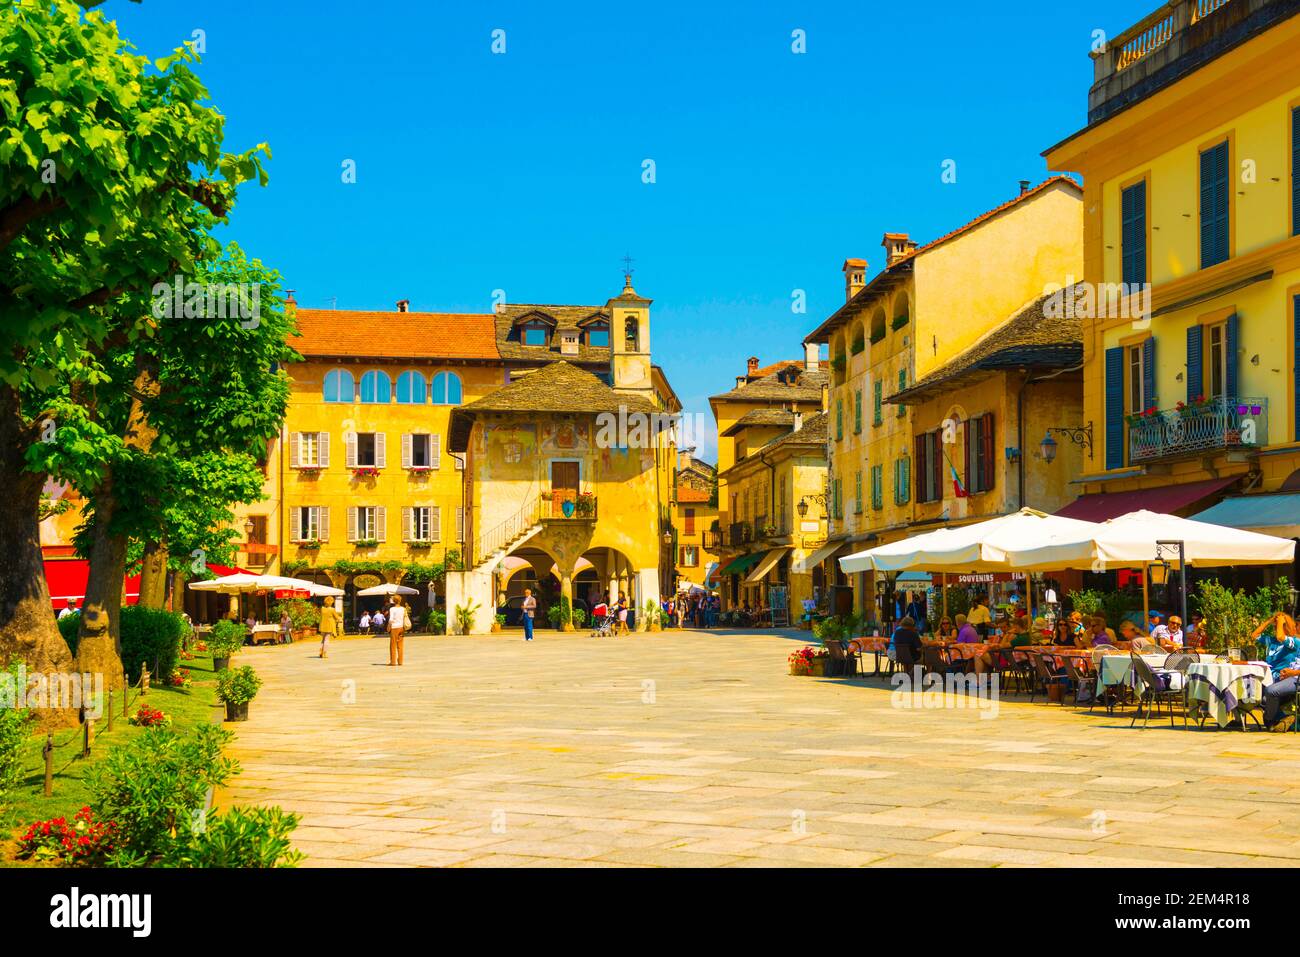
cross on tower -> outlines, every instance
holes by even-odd
[[[622,261],[625,265],[623,270],[625,277],[629,279],[634,271],[632,267],[633,260],[630,254],[623,257]]]

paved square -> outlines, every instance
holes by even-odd
[[[1294,865],[1300,862],[1300,735],[1172,730],[1158,725],[1130,730],[1128,718],[1013,698],[993,712],[950,708],[899,707],[885,681],[791,678],[785,659],[804,639],[770,632],[702,633],[687,631],[608,639],[543,632],[529,645],[518,636],[408,638],[405,668],[388,669],[386,639],[338,640],[326,661],[315,658],[315,644],[247,649],[237,657],[267,679],[232,749],[244,768],[217,803],[276,803],[304,815],[295,842],[315,866],[352,866],[1067,866]]]

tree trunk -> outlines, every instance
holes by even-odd
[[[25,470],[24,454],[37,436],[22,418],[18,394],[12,389],[0,386],[0,483],[5,491],[0,497],[0,594],[0,666],[21,660],[30,673],[71,672],[74,658],[56,626],[43,566],[38,517],[43,476]],[[42,715],[41,727],[55,727],[77,722],[77,711],[50,711]]]
[[[120,612],[123,596],[127,542],[123,536],[108,534],[116,507],[112,489],[112,469],[107,468],[103,484],[95,496],[95,509],[91,527],[90,568],[80,622],[77,661],[78,671],[102,675],[105,689],[121,689],[123,682],[123,667],[120,643]]]
[[[163,609],[166,605],[168,573],[167,567],[168,553],[166,548],[161,542],[150,542],[145,545],[141,571],[139,604],[143,607]]]

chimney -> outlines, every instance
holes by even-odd
[[[886,250],[887,266],[891,266],[917,248],[917,244],[909,239],[909,235],[905,233],[885,233],[881,244]]]
[[[577,331],[566,331],[560,333],[560,350],[562,355],[567,355],[576,356],[579,352],[579,340]]]
[[[690,467],[692,462],[694,449],[691,447],[684,447],[678,450],[678,471],[684,471]]]
[[[851,258],[845,260],[842,269],[845,280],[846,302],[852,299],[865,285],[865,273],[867,265],[865,259]]]
[[[407,299],[397,300],[396,306],[398,313],[405,313],[409,311],[410,301]]]
[[[750,356],[747,361],[747,376],[752,376],[757,372],[759,365],[759,359],[755,356]]]
[[[804,366],[806,372],[814,372],[818,370],[819,366],[819,360],[820,344],[813,342],[804,342],[805,355]]]
[[[286,298],[285,302],[286,306],[292,306],[296,308],[297,304],[295,296],[295,290],[289,288],[286,292]]]
[[[799,432],[803,426],[803,413],[797,409],[794,412],[793,432]]]
[[[1030,180],[1019,180],[1019,189],[1020,195],[1023,195],[1030,191],[1031,182]]]
[[[741,375],[736,377],[736,387],[738,388],[745,385],[747,381],[745,376]]]

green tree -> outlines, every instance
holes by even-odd
[[[83,406],[94,403],[112,352],[153,333],[147,296],[155,281],[188,271],[213,245],[207,229],[226,218],[240,182],[265,180],[260,147],[238,155],[222,153],[223,121],[191,67],[198,59],[188,46],[154,63],[133,53],[112,22],[65,0],[20,0],[0,6],[0,337],[0,482],[7,492],[0,500],[0,555],[5,555],[6,573],[0,576],[0,661],[20,656],[34,669],[67,669],[71,657],[53,624],[39,545],[38,511],[45,478],[31,450],[64,426],[41,407],[42,392],[73,382]],[[112,450],[86,435],[74,451],[88,461]]]

